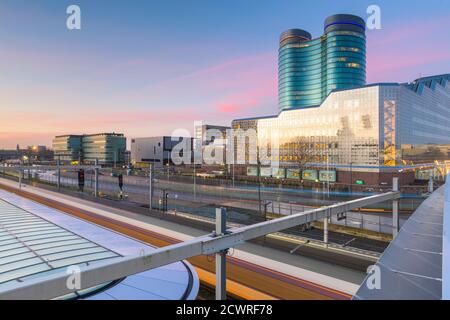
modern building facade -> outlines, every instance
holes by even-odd
[[[135,138],[131,139],[131,164],[137,166],[145,166],[149,164],[152,164],[156,166],[161,166],[169,164],[172,164],[171,154],[174,147],[182,141],[182,139],[190,139],[190,148],[193,149],[193,139],[189,138],[165,136],[159,136],[157,137]]]
[[[258,148],[249,148],[249,142],[244,145],[234,144],[234,154],[245,154],[246,161],[257,158],[254,153],[263,148],[269,150],[266,160],[257,155],[261,162],[271,161],[276,164],[275,168],[263,167],[259,169],[250,163],[240,167],[242,175],[255,176],[258,171],[261,176],[322,182],[337,182],[375,185],[391,183],[393,174],[400,175],[403,183],[412,182],[417,176],[425,176],[421,170],[427,170],[444,176],[450,165],[450,74],[420,78],[410,83],[382,83],[366,85],[365,23],[361,18],[350,15],[335,15],[326,19],[323,36],[314,40],[308,32],[298,29],[291,29],[282,34],[280,40],[279,71],[279,115],[233,120],[232,129],[256,129]]]
[[[82,147],[81,143],[82,139],[82,135],[63,135],[57,136],[53,139],[52,145],[55,156],[55,158],[64,161],[77,161],[81,160],[82,154]]]
[[[390,181],[393,172],[408,172],[402,168],[423,164],[431,164],[450,160],[450,74],[418,79],[409,84],[389,83],[373,84],[351,89],[333,91],[320,106],[303,109],[286,110],[275,116],[269,117],[233,120],[233,129],[245,129],[252,128],[257,131],[258,143],[277,149],[277,157],[281,167],[290,170],[294,168],[310,168],[305,180],[324,181],[320,177],[321,173],[337,181],[368,184],[376,184]],[[284,171],[284,177],[298,177],[303,173]],[[277,146],[270,146],[273,135],[277,137]],[[250,168],[248,172],[255,172],[254,168]],[[236,150],[236,152],[244,152],[247,150]],[[409,179],[415,179],[413,173]]]
[[[62,161],[77,161],[89,163],[94,163],[98,160],[99,164],[106,165],[122,164],[125,160],[126,146],[126,138],[123,134],[111,133],[99,133],[101,134],[83,135],[70,135],[56,136],[53,140],[53,148],[56,159],[60,159]]]
[[[338,89],[345,89],[365,85],[366,81],[366,52],[365,23],[363,19],[352,15],[341,14],[332,16],[326,19],[324,29],[324,34],[313,40],[309,32],[299,29],[291,29],[281,34],[279,48],[279,111],[299,108],[305,108],[320,105],[331,91]]]
[[[211,155],[209,153],[208,156],[214,157],[214,164],[221,165],[225,164],[226,155],[227,135],[227,130],[231,130],[231,127],[214,125],[206,124],[200,124],[195,126],[194,149],[202,153],[202,154],[210,148],[214,150]],[[203,159],[203,163],[210,162]],[[220,151],[220,154],[215,154]],[[207,164],[213,164],[212,162]]]
[[[195,125],[195,139],[200,142],[202,146],[208,145],[217,141],[222,144],[226,143],[225,141],[227,133],[227,129],[228,130],[232,128],[228,126],[222,126],[206,124]]]
[[[95,163],[98,159],[99,164],[112,165],[125,163],[126,142],[126,138],[123,134],[111,133],[99,133],[101,134],[84,135],[82,139],[82,143],[83,161],[89,163]]]

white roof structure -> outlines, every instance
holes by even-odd
[[[444,219],[444,200],[446,189],[450,190],[450,181],[447,185],[436,190],[415,212],[405,223],[397,236],[390,244],[376,264],[377,269],[367,276],[354,297],[355,300],[439,300],[443,298],[443,277],[446,273],[443,267],[443,256],[449,256],[443,245],[443,236],[445,236]],[[447,219],[450,211],[447,211]]]

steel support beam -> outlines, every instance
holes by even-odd
[[[19,189],[23,188],[22,187],[22,182],[23,170],[19,170]]]
[[[152,210],[153,196],[153,166],[154,165],[150,164],[149,171],[149,208],[150,212]]]
[[[347,212],[353,209],[385,201],[391,201],[400,197],[399,192],[389,192],[384,194],[376,195],[299,213],[277,219],[237,228],[229,229],[227,233],[220,235],[212,234],[196,238],[189,241],[169,246],[136,256],[129,256],[113,262],[103,262],[95,265],[80,267],[81,290],[85,289],[111,281],[192,257],[200,255],[208,255],[217,253],[242,244],[246,241],[313,221],[317,221],[338,213]],[[15,300],[40,299],[44,300],[56,298],[77,291],[73,289],[69,289],[66,284],[69,275],[59,273],[36,279],[32,279],[10,285],[3,286],[0,296],[0,300]]]
[[[222,250],[215,254],[216,270],[216,287],[215,292],[216,300],[226,300],[226,260],[227,250]],[[216,211],[216,231],[215,229],[216,236],[221,236],[226,234],[226,208],[217,208]]]
[[[393,221],[393,237],[394,239],[397,235],[399,231],[399,203],[398,199],[394,199],[392,203]],[[394,177],[393,180],[393,191],[398,193],[399,189],[399,181],[398,177]]]
[[[98,197],[99,191],[99,170],[98,166],[99,162],[97,157],[95,161],[95,166],[96,168],[94,170],[95,179],[94,186],[94,193],[95,197]]]
[[[60,157],[58,157],[57,162],[57,189],[60,190],[61,184],[61,176],[60,161]]]
[[[324,247],[327,248],[328,248],[328,217],[326,217],[325,219],[324,217],[323,224],[323,230],[324,234],[323,239],[324,237]]]

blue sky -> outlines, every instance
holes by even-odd
[[[368,82],[399,82],[410,81],[422,75],[450,72],[450,0],[410,1],[384,1],[344,0],[340,1],[234,0],[196,0],[172,1],[140,0],[118,1],[94,0],[72,1],[58,0],[1,0],[0,5],[0,71],[0,148],[31,144],[49,144],[53,135],[69,133],[91,133],[99,131],[123,132],[130,137],[170,134],[176,128],[192,129],[194,119],[219,124],[229,124],[235,118],[277,113],[277,54],[279,33],[290,28],[301,28],[310,31],[314,37],[322,35],[324,18],[337,13],[351,13],[365,18],[368,5],[377,3],[382,9],[382,30],[368,31]],[[66,27],[66,7],[71,4],[80,5],[82,13],[82,31],[69,31]]]

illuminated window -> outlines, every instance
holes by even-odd
[[[351,68],[360,68],[360,64],[356,63],[348,63],[347,66]]]

